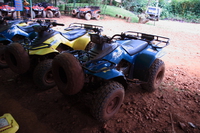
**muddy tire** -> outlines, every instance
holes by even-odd
[[[15,73],[22,74],[28,71],[30,67],[30,60],[29,56],[27,52],[23,47],[21,44],[17,43],[13,43],[11,44],[6,47],[5,56],[6,61],[11,70],[15,72]]]
[[[92,114],[95,118],[96,119],[101,122],[104,122],[108,120],[116,114],[120,108],[123,102],[125,93],[124,91],[124,87],[119,83],[114,81],[111,81],[102,86],[97,90],[93,100],[91,110]]]
[[[46,90],[54,87],[55,86],[55,82],[53,78],[52,69],[52,63],[53,59],[48,59],[46,60],[45,60],[39,63],[36,67],[33,73],[33,78],[34,82],[38,88],[42,90]]]
[[[60,18],[61,17],[61,13],[62,12],[58,11],[55,16],[55,17]]]
[[[148,82],[145,84],[141,84],[141,87],[145,90],[149,92],[152,92],[156,90],[160,85],[164,77],[165,69],[165,65],[163,61],[159,59],[156,59],[151,66],[148,72]]]
[[[73,95],[77,93],[83,88],[84,82],[84,73],[82,68],[79,62],[72,54],[67,53],[63,53],[58,55],[54,58],[52,65],[52,70],[54,79],[59,90],[65,95]]]
[[[53,18],[53,12],[49,10],[46,12],[47,19],[48,18]]]
[[[85,17],[86,20],[90,20],[92,16],[91,15],[90,13],[86,13],[85,16]]]
[[[5,56],[4,52],[6,47],[6,45],[0,45],[0,68],[7,68],[8,66],[6,60],[5,61]]]

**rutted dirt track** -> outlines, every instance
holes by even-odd
[[[88,21],[67,16],[63,16],[56,21],[63,24],[64,23],[67,27],[70,23],[77,22],[101,25],[105,28],[103,34],[111,36],[114,34],[129,30],[169,37],[171,41],[170,45],[165,48],[168,54],[161,58],[163,59],[166,65],[166,71],[164,80],[161,87],[153,93],[146,93],[141,90],[140,86],[130,84],[125,97],[124,103],[114,118],[105,123],[99,123],[90,115],[87,100],[89,95],[85,94],[80,94],[75,96],[65,97],[58,91],[56,87],[46,91],[40,91],[34,84],[30,75],[18,75],[12,72],[9,68],[0,70],[0,116],[7,112],[12,114],[21,127],[18,133],[101,133],[176,133],[200,133],[200,48],[200,24],[194,24],[166,21],[160,21],[155,23],[145,24],[129,23],[124,20],[105,16],[104,18],[98,21],[94,20]],[[58,31],[64,27],[57,27]]]

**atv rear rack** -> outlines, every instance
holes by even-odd
[[[153,48],[163,48],[167,46],[168,44],[169,46],[169,43],[170,39],[166,37],[154,35],[144,33],[131,31],[127,31],[121,34],[124,34],[126,38],[135,39],[143,40],[146,41],[151,45],[152,45]]]
[[[65,28],[65,30],[69,30],[83,28],[87,30],[92,30],[96,29],[101,30],[103,29],[103,26],[89,24],[81,23],[71,23],[68,28]]]

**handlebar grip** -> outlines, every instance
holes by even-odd
[[[61,26],[65,26],[65,25],[60,23],[56,23],[56,25]]]

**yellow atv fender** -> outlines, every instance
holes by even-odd
[[[67,45],[75,50],[84,50],[89,42],[90,42],[90,36],[87,34],[72,41],[70,41],[65,38],[59,34],[56,34],[56,35],[50,38],[43,43],[45,44],[49,44],[53,46],[47,48],[43,48],[47,46],[48,45],[43,45],[33,48],[30,50],[29,51],[29,55],[44,55],[55,52],[59,52],[56,49],[61,43]]]
[[[11,114],[7,113],[5,114],[4,115],[0,117],[0,133],[14,133],[18,131],[19,127],[19,125],[18,124],[12,116]]]

